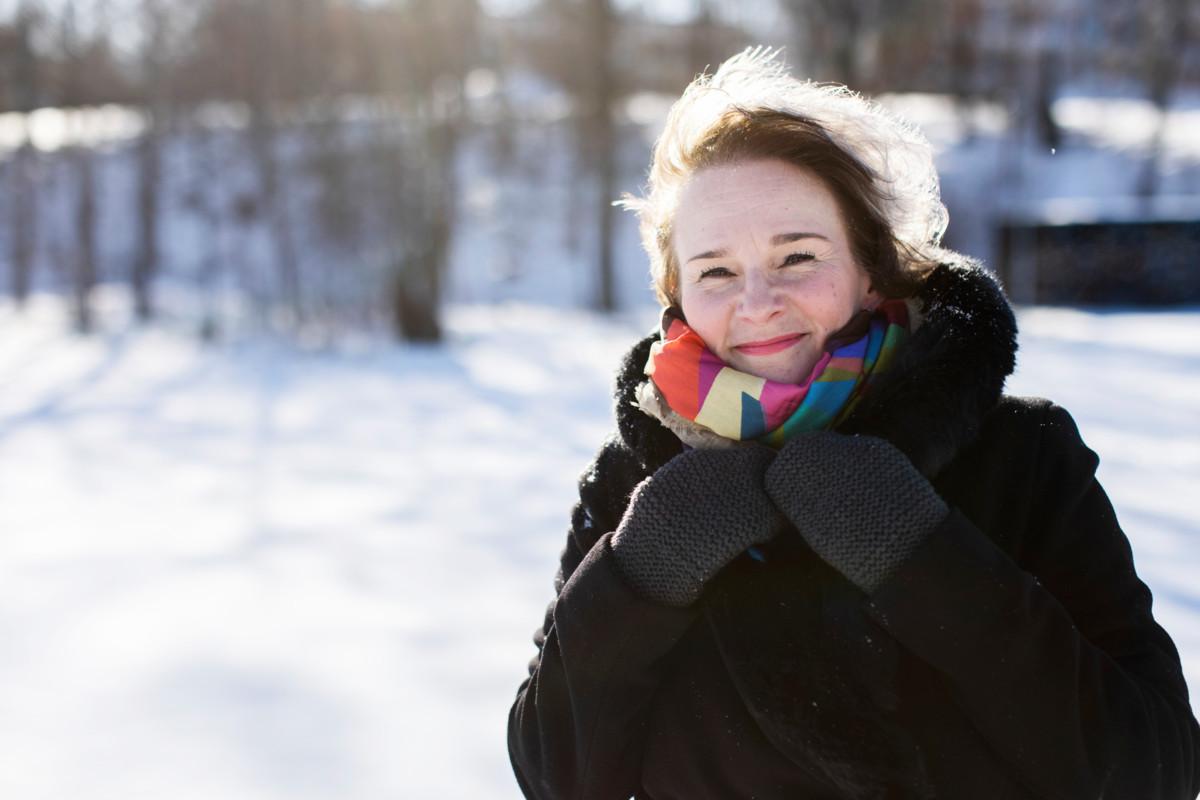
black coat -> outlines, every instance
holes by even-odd
[[[1046,401],[1002,396],[1003,378],[1013,370],[1016,325],[1000,290],[985,272],[963,265],[942,265],[928,279],[920,295],[924,317],[895,367],[839,430],[885,436],[907,454],[951,507],[951,514],[885,584],[868,597],[814,555],[793,530],[763,546],[764,562],[742,555],[723,570],[690,609],[666,607],[641,598],[619,577],[609,545],[632,488],[682,449],[678,438],[632,403],[653,336],[638,343],[625,358],[617,383],[617,431],[584,474],[552,602],[534,639],[539,649],[509,715],[508,746],[519,784],[530,798],[910,798],[1194,798],[1200,790],[1200,736],[1175,646],[1151,614],[1151,594],[1135,573],[1130,546],[1094,473],[1097,463],[1066,411]]]

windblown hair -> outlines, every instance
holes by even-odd
[[[723,62],[713,75],[699,75],[674,104],[655,147],[644,197],[625,197],[621,204],[639,216],[643,245],[650,259],[653,288],[664,307],[679,302],[679,269],[672,245],[672,225],[681,189],[693,173],[707,167],[761,159],[779,159],[808,170],[823,181],[837,201],[856,261],[866,270],[875,289],[892,298],[909,297],[943,254],[939,243],[948,221],[929,143],[919,130],[844,86],[801,81],[789,75],[776,50],[750,48]]]

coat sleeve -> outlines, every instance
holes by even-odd
[[[581,479],[580,499],[572,516],[572,526],[555,581],[556,599],[549,605],[541,628],[533,636],[539,652],[529,664],[529,676],[520,687],[508,718],[508,743],[510,758],[520,787],[527,798],[626,800],[638,789],[649,707],[661,678],[665,658],[692,622],[696,612],[653,603],[637,595],[622,581],[608,544],[637,478],[630,478],[632,456],[610,442]]]
[[[1191,800],[1200,790],[1200,731],[1189,705],[1188,692],[1175,645],[1151,615],[1151,593],[1135,572],[1130,546],[1094,473],[1098,458],[1084,444],[1071,417],[1060,407],[1046,406],[1037,456],[1034,504],[1017,563],[962,514],[954,510],[912,557],[868,599],[871,613],[900,642],[947,677],[963,710],[1000,758],[1037,798],[1138,798],[1142,800]]]

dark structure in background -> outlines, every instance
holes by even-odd
[[[1003,223],[997,228],[999,260],[996,267],[1014,302],[1052,304],[1147,305],[1200,304],[1200,212],[1176,219],[1163,217],[1099,218],[1083,221],[1014,220]]]

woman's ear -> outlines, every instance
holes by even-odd
[[[861,304],[862,309],[868,311],[874,311],[884,300],[883,296],[872,287],[874,286],[869,286],[867,291]]]

